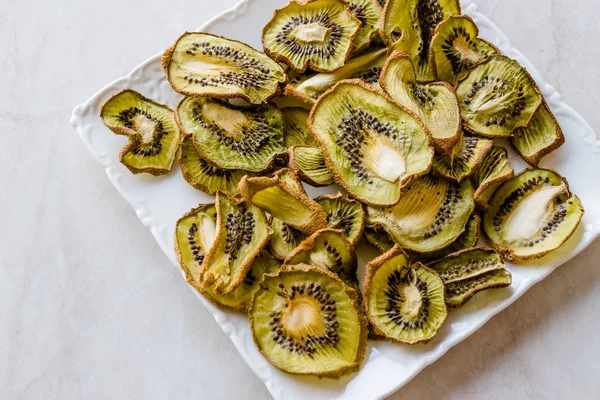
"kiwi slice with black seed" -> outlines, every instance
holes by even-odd
[[[405,249],[422,253],[431,252],[445,248],[459,237],[464,231],[469,218],[474,211],[473,190],[470,182],[466,180],[460,183],[453,182],[431,175],[427,175],[410,183],[403,193],[398,204],[391,207],[366,207],[366,222],[369,227],[380,227],[387,231],[395,242]]]
[[[320,148],[307,146],[295,146],[288,148],[289,161],[288,166],[301,180],[312,186],[319,187],[328,186],[334,183],[334,177],[325,164],[325,158]]]
[[[263,250],[254,260],[250,269],[249,269],[240,285],[230,293],[224,295],[219,293],[211,287],[198,287],[199,291],[209,300],[218,306],[223,309],[237,311],[246,311],[254,293],[258,288],[264,274],[276,272],[280,268],[282,263],[271,255],[268,251]]]
[[[499,137],[510,137],[515,129],[528,125],[542,102],[542,95],[527,71],[518,62],[503,55],[491,55],[486,60],[472,68],[465,77],[457,85],[456,92],[465,128],[479,135],[492,138]]]
[[[288,373],[302,375],[336,378],[357,371],[360,367],[366,352],[367,322],[360,308],[357,293],[334,274],[320,267],[299,264],[292,266],[283,266],[279,272],[265,276],[254,296],[249,311],[249,321],[254,340],[260,352],[276,367]]]
[[[273,231],[270,240],[270,249],[272,254],[279,260],[284,260],[301,242],[307,238],[307,235],[276,218],[271,218],[270,224]]]
[[[282,8],[276,10],[273,17],[264,27],[262,33],[262,44],[266,53],[276,60],[285,63],[297,72],[302,72],[309,68],[316,71],[329,72],[342,67],[354,47],[353,43],[362,23],[348,10],[343,2],[338,0],[316,0],[305,2],[301,4],[293,1]]]
[[[354,40],[354,51],[358,52],[369,46],[371,40],[377,36],[378,34],[382,8],[377,0],[345,0],[349,10],[361,23],[361,26]]]
[[[162,175],[169,172],[179,147],[180,137],[180,132],[175,120],[173,111],[166,106],[153,101],[130,89],[124,89],[111,97],[102,105],[100,115],[104,124],[116,134],[129,136],[129,143],[120,151],[120,161],[133,173],[148,173],[154,175]]]
[[[428,265],[432,269],[438,274],[444,283],[446,291],[446,306],[454,308],[461,307],[477,293],[488,289],[509,287],[512,282],[512,275],[506,268],[501,258],[495,250],[483,247],[477,247],[450,254],[442,259]]]
[[[524,160],[533,166],[537,166],[543,157],[557,149],[564,144],[565,139],[561,129],[555,117],[545,101],[544,101],[534,115],[527,127],[517,128],[513,133],[511,140],[513,146]]]
[[[217,234],[217,211],[214,203],[197,206],[178,220],[176,224],[175,235],[175,251],[178,256],[179,262],[186,276],[187,281],[195,287],[200,287],[201,283],[201,273],[202,265],[206,255],[212,246]]]
[[[178,160],[184,179],[193,187],[208,194],[213,195],[219,190],[229,196],[234,196],[238,195],[237,186],[242,177],[246,175],[254,176],[250,172],[242,170],[228,170],[216,167],[205,160],[199,155],[193,143],[192,137],[186,136],[183,140],[179,151]]]
[[[266,170],[272,166],[277,155],[285,152],[283,141],[284,119],[282,113],[275,107],[271,105],[250,106],[240,105],[233,105],[226,100],[204,97],[189,97],[183,99],[177,107],[177,122],[183,132],[193,136],[194,144],[200,155],[209,162],[224,169],[240,169],[256,172]]]
[[[393,205],[399,201],[401,191],[407,182],[429,171],[433,156],[433,146],[428,132],[414,113],[396,104],[388,98],[359,80],[348,80],[340,82],[322,96],[312,109],[309,119],[309,125],[325,156],[327,166],[333,174],[336,181],[342,187],[353,197],[366,204],[382,206]]]
[[[440,277],[432,270],[419,263],[411,262],[399,246],[395,246],[389,251],[368,263],[366,268],[365,289],[363,302],[366,315],[376,334],[380,335],[393,342],[412,344],[430,341],[438,331],[447,317],[444,285]]]
[[[437,153],[433,160],[432,169],[433,172],[450,180],[460,182],[474,173],[482,163],[486,156],[493,146],[493,140],[473,136],[463,135],[450,154],[446,155]]]
[[[506,149],[499,146],[493,146],[473,176],[473,181],[476,188],[474,195],[474,199],[475,203],[479,209],[484,210],[488,209],[488,202],[491,197],[500,184],[514,176],[514,171],[509,163]]]
[[[359,79],[373,87],[379,88],[379,79],[382,67],[387,57],[388,52],[388,48],[379,48],[351,59],[343,66],[331,72],[314,74],[315,73],[306,73],[295,76],[287,85],[285,89],[285,93],[292,96],[296,96],[306,102],[314,103],[319,97],[338,82],[345,79]]]
[[[380,78],[380,85],[393,100],[414,112],[419,116],[431,134],[437,151],[444,154],[449,154],[461,139],[461,119],[456,95],[453,88],[445,82],[437,82],[426,84],[419,82],[411,57],[408,53],[394,51],[385,62]]]
[[[298,247],[291,252],[285,259],[284,264],[289,265],[306,264],[324,268],[329,270],[337,275],[346,283],[354,287],[358,282],[356,273],[357,269],[357,260],[354,247],[344,236],[342,230],[330,229],[324,229],[318,231],[300,243]]]
[[[297,145],[317,146],[316,142],[310,131],[308,124],[309,111],[303,108],[295,107],[281,109],[285,121],[284,138],[284,144],[286,148]]]
[[[332,195],[325,195],[315,198],[315,201],[322,207],[326,214],[328,227],[334,229],[340,229],[351,244],[356,247],[364,230],[365,213],[362,204],[355,200],[346,197],[339,193]]]
[[[218,191],[216,199],[217,222],[216,226],[217,230],[214,242],[204,259],[200,275],[203,290],[213,290],[219,294],[228,294],[233,292],[242,282],[255,259],[269,242],[271,230],[264,213],[257,207],[238,199],[230,199],[224,194]]]
[[[278,93],[279,89],[279,84],[285,82],[286,76],[280,65],[264,54],[243,43],[203,32],[187,32],[178,38],[174,45],[165,51],[162,60],[162,64],[169,82],[175,91],[186,96],[207,96],[223,98],[241,98],[255,104],[263,103]]]
[[[559,248],[573,233],[579,224],[584,212],[580,199],[575,195],[571,194],[566,180],[552,169],[528,169],[505,182],[496,190],[489,203],[489,208],[484,212],[483,225],[484,231],[494,247],[504,259],[518,261],[537,259]]]
[[[296,185],[284,181],[278,176],[272,177],[244,177],[240,182],[238,189],[242,196],[250,203],[270,214],[273,217],[279,219],[289,225],[305,233],[310,234],[327,227],[326,219],[326,215],[321,206],[306,195],[304,191],[299,189]]]
[[[501,53],[494,45],[478,37],[480,31],[474,21],[467,15],[451,16],[437,26],[431,42],[429,57],[431,69],[435,79],[444,81],[454,86],[467,74],[469,69],[486,59],[491,55]]]
[[[384,253],[390,250],[396,245],[387,232],[381,228],[377,229],[372,227],[364,227],[364,235],[366,242],[381,253]]]
[[[453,15],[457,15],[461,13],[459,2],[455,0],[388,0],[383,12],[380,33],[382,38],[395,50],[401,50],[410,54],[414,64],[418,80],[422,82],[433,81],[433,75],[429,65],[429,49],[435,30],[439,23]]]

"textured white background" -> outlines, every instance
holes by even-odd
[[[127,73],[133,66],[171,44],[182,31],[194,29],[213,16],[235,4],[235,0],[158,1],[154,0],[86,2],[71,0],[48,2],[26,0],[2,3],[0,13],[0,211],[0,399],[200,399],[269,398],[267,391],[244,363],[228,339],[190,291],[128,205],[119,196],[69,125],[71,109],[105,84]],[[596,242],[586,252],[569,262],[412,381],[390,399],[432,399],[525,398],[529,399],[600,398],[598,368],[600,349],[596,334],[600,329],[600,242]],[[600,132],[599,96],[600,88],[600,9],[594,0],[568,2],[557,0],[478,0],[481,11],[490,17],[575,109]]]

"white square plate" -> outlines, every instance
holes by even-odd
[[[493,316],[514,302],[533,285],[549,275],[554,269],[586,248],[600,233],[600,185],[596,175],[600,169],[600,145],[592,128],[573,110],[562,102],[559,94],[543,80],[540,74],[524,56],[511,46],[507,38],[495,25],[479,12],[471,0],[464,0],[462,4],[463,13],[471,16],[479,26],[482,37],[492,42],[506,55],[516,59],[525,66],[537,82],[556,116],[566,136],[566,144],[544,160],[542,164],[556,169],[568,179],[572,189],[582,200],[586,213],[579,228],[565,246],[550,256],[529,265],[507,264],[514,278],[511,288],[484,292],[476,296],[464,307],[452,311],[438,335],[427,345],[412,346],[393,344],[382,341],[370,343],[366,360],[360,372],[337,381],[325,379],[295,377],[281,372],[269,364],[258,352],[253,342],[246,315],[222,312],[199,295],[199,299],[212,313],[223,330],[231,339],[244,359],[264,383],[275,399],[357,399],[364,400],[381,398],[400,388],[424,368],[438,359],[452,347],[473,333]],[[141,221],[151,232],[159,245],[175,267],[179,267],[173,248],[173,233],[176,220],[196,204],[214,201],[212,197],[195,190],[184,181],[175,162],[172,172],[162,177],[133,175],[119,162],[118,155],[127,139],[113,134],[103,125],[99,117],[99,107],[110,95],[127,86],[157,101],[174,107],[181,97],[171,90],[162,70],[159,53],[138,66],[128,75],[111,83],[73,111],[72,123],[96,160],[102,165],[114,186],[136,212]],[[286,4],[288,0],[244,0],[234,8],[217,16],[199,29],[243,41],[261,50],[260,34],[262,27],[271,17],[274,10]],[[359,250],[359,271],[363,270],[365,263],[376,254],[363,245]],[[509,159],[516,172],[527,165],[512,151]],[[317,195],[324,191],[308,187],[309,195]]]

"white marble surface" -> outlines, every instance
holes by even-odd
[[[266,390],[241,359],[225,335],[185,285],[135,215],[111,185],[68,124],[71,109],[104,84],[127,73],[135,64],[169,45],[180,32],[194,29],[212,16],[234,4],[235,0],[203,1],[107,1],[97,3],[63,0],[48,2],[26,1],[4,3],[0,9],[0,131],[4,141],[0,151],[0,222],[0,388],[0,399],[190,399],[269,398]],[[600,398],[599,364],[600,346],[596,338],[600,323],[596,317],[600,312],[600,242],[595,242],[586,252],[569,262],[408,384],[390,399],[432,399],[525,398],[529,399]],[[479,0],[480,9],[497,23],[515,45],[530,59],[571,105],[599,132],[600,50],[596,43],[600,35],[600,9],[594,0],[571,2],[555,0]]]

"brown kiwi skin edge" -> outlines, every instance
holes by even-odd
[[[275,277],[288,272],[293,272],[297,271],[318,273],[326,276],[336,281],[344,291],[349,298],[351,303],[357,315],[360,326],[360,331],[359,344],[354,362],[350,365],[333,370],[320,373],[301,373],[293,372],[277,366],[271,361],[267,353],[263,351],[255,334],[252,328],[253,324],[253,316],[252,312],[254,305],[254,296],[250,303],[248,310],[249,322],[255,344],[263,356],[279,369],[285,372],[296,375],[305,375],[323,377],[338,379],[345,375],[358,371],[365,357],[367,344],[367,320],[363,313],[358,300],[358,295],[356,291],[345,283],[333,273],[325,270],[321,268],[305,264],[299,264],[292,266],[282,266],[280,270],[274,273],[264,275],[266,276]],[[262,289],[259,288],[255,293]]]
[[[336,200],[340,199],[345,201],[354,203],[355,202],[360,206],[363,212],[363,217],[360,224],[359,232],[354,240],[350,242],[354,247],[358,246],[360,239],[363,235],[366,218],[366,214],[364,208],[360,202],[354,199],[345,197],[340,191],[336,194],[328,194],[319,196],[314,199],[317,203],[323,200]],[[345,239],[349,240],[348,238]]]
[[[295,145],[287,148],[288,160],[288,168],[298,177],[303,181],[314,187],[323,187],[330,186],[332,183],[326,184],[320,183],[315,181],[305,174],[295,161],[294,151],[296,147],[310,147],[308,146],[301,146]]]
[[[432,172],[436,175],[440,176],[448,180],[459,183],[463,181],[461,180],[467,179],[473,174],[474,174],[477,169],[479,169],[484,160],[487,155],[491,150],[494,145],[493,139],[489,141],[483,148],[471,169],[471,173],[469,175],[465,176],[460,180],[455,179],[453,176],[447,175],[438,170],[432,165]]]
[[[505,175],[499,176],[492,180],[484,182],[483,184],[478,186],[474,193],[474,200],[477,207],[478,208],[483,211],[487,210],[489,208],[489,204],[485,200],[480,197],[486,189],[487,190],[491,185],[500,184],[514,177],[514,171],[511,167],[511,171]],[[504,152],[507,158],[508,153],[507,149],[501,146],[496,146]]]

